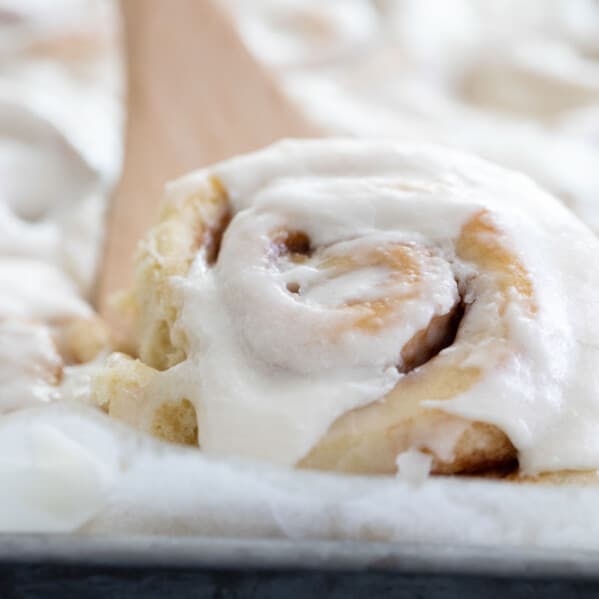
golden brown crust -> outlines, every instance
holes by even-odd
[[[387,423],[381,417],[380,426],[367,430],[360,430],[360,420],[346,419],[351,413],[338,420],[324,437],[298,465],[302,468],[338,471],[357,474],[394,474],[397,470],[396,460],[399,454],[412,448],[416,448],[432,456],[431,473],[436,474],[465,474],[501,468],[517,459],[517,452],[505,434],[492,425],[476,422],[472,423],[460,418],[432,410],[425,410],[411,417],[390,419]],[[339,434],[340,423],[346,427],[346,433],[354,427],[354,434]],[[447,451],[438,451],[443,446],[447,446]],[[363,409],[372,409],[372,404]]]
[[[185,359],[185,340],[174,340],[173,326],[178,316],[178,304],[169,281],[171,277],[186,275],[197,252],[203,246],[209,254],[217,252],[221,234],[228,221],[230,211],[226,193],[218,180],[212,177],[201,192],[188,197],[176,204],[167,204],[163,210],[160,222],[149,234],[141,244],[136,258],[136,272],[134,290],[134,300],[139,357],[145,363],[160,370],[167,369]]]
[[[449,464],[437,463],[434,472],[442,474],[461,473],[475,473],[488,471],[501,470],[514,464],[517,460],[517,451],[507,436],[495,426],[479,422],[475,422],[467,428],[459,439],[454,449],[454,458]]]
[[[156,379],[158,371],[128,356],[121,354],[114,354],[110,357],[107,367],[96,374],[92,383],[92,397],[96,404],[107,410],[110,416],[128,424],[139,430],[143,430],[165,441],[188,445],[198,445],[198,424],[194,406],[185,398],[172,400],[166,399],[160,395],[160,389],[154,392],[152,385]]]
[[[186,275],[198,250],[204,249],[208,260],[214,259],[218,252],[221,237],[228,221],[230,213],[227,195],[219,181],[212,177],[201,191],[176,203],[169,203],[163,208],[159,224],[152,229],[140,245],[136,259],[136,272],[133,292],[120,297],[120,302],[136,321],[137,350],[140,360],[134,360],[122,354],[111,355],[108,365],[93,378],[92,385],[93,400],[113,417],[170,442],[198,445],[198,430],[195,409],[187,399],[150,398],[150,388],[158,370],[165,370],[183,361],[186,355],[185,338],[175,339],[174,324],[178,315],[179,306],[170,282],[171,277]]]
[[[561,471],[542,473],[535,475],[523,475],[517,472],[512,473],[505,479],[511,482],[526,484],[539,484],[559,486],[566,485],[591,486],[599,484],[599,471],[595,470],[578,471],[568,470]]]
[[[67,364],[81,364],[92,361],[102,352],[108,351],[112,346],[111,336],[107,325],[98,317],[72,319],[60,327],[57,333],[57,341],[61,355]]]
[[[182,399],[177,401],[162,403],[155,411],[153,417],[150,430],[156,437],[168,442],[197,446],[199,443],[199,436],[196,412],[192,403],[186,399]]]

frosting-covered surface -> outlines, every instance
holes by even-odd
[[[3,292],[0,298],[0,319],[11,318],[33,319],[38,321],[52,323],[74,317],[83,317],[92,315],[92,309],[85,301],[78,296],[77,287],[63,272],[51,265],[25,258],[17,258],[8,257],[0,259],[0,284]]]
[[[421,483],[412,479],[328,475],[272,467],[252,461],[211,459],[196,450],[172,447],[132,433],[94,410],[55,405],[47,408],[24,410],[0,419],[0,495],[3,507],[0,520],[2,530],[130,534],[141,533],[247,538],[335,539],[446,543],[469,543],[479,546],[498,545],[598,549],[599,530],[596,517],[597,487],[580,486],[512,485],[503,482],[466,479],[430,478]]]
[[[0,0],[0,374],[0,531],[122,532],[396,540],[597,548],[596,489],[576,486],[557,488],[476,481],[425,478],[431,458],[413,449],[396,455],[399,480],[325,475],[204,456],[201,452],[168,446],[126,429],[94,408],[76,405],[90,402],[90,384],[96,365],[70,366],[63,347],[64,325],[93,314],[82,298],[92,287],[106,196],[120,165],[120,106],[113,6],[108,0]],[[283,448],[269,459],[288,464],[300,455],[338,411],[366,402],[402,378],[402,354],[389,358],[428,318],[445,313],[460,291],[456,278],[466,277],[438,239],[435,219],[443,218],[444,235],[456,234],[471,208],[491,202],[500,213],[508,247],[524,262],[534,284],[536,313],[532,319],[511,310],[506,316],[513,359],[507,363],[508,378],[487,378],[488,395],[473,390],[442,408],[469,418],[489,420],[509,432],[527,469],[596,468],[595,335],[593,320],[595,243],[582,228],[536,189],[511,213],[500,198],[461,198],[425,225],[403,220],[400,233],[383,231],[384,244],[434,243],[440,251],[415,257],[424,278],[418,285],[391,277],[391,268],[377,256],[347,273],[337,259],[342,255],[368,255],[374,236],[358,227],[355,238],[345,239],[326,229],[340,214],[308,223],[312,236],[331,245],[300,265],[280,257],[274,272],[252,270],[253,278],[234,277],[229,288],[217,277],[203,275],[200,265],[177,287],[191,308],[180,323],[195,328],[194,305],[208,306],[219,319],[202,324],[221,353],[232,345],[222,313],[267,274],[266,289],[274,304],[285,297],[292,327],[298,343],[279,337],[270,348],[275,316],[264,309],[260,321],[238,327],[269,366],[301,380],[300,363],[316,368],[319,376],[306,382],[316,409],[308,432],[286,436],[260,428],[229,446],[262,457],[266,440]],[[282,85],[311,118],[327,131],[360,136],[397,137],[455,145],[529,174],[598,231],[599,161],[598,55],[599,9],[593,0],[542,0],[489,2],[450,0],[255,1],[225,0],[238,17],[241,32],[257,56],[275,69]],[[317,346],[301,325],[311,304],[332,318],[315,319],[326,328],[349,318],[343,308],[359,289],[362,303],[381,299],[379,291],[416,292],[417,299],[404,305],[407,327],[392,326],[372,360],[363,339],[343,339],[335,348]],[[218,167],[240,212],[244,202],[263,201],[265,222],[296,215],[304,201],[296,194],[280,199],[289,182],[281,181],[257,200],[256,172],[242,171],[254,158]],[[302,191],[341,204],[337,189],[353,199],[380,193],[387,171],[378,163],[369,189],[336,187],[326,164],[317,164],[317,176],[304,182]],[[343,386],[357,376],[347,359],[369,374],[369,384],[316,406],[322,372],[336,372]],[[214,368],[229,368],[256,398],[263,382],[272,392],[272,379],[248,376],[247,353],[241,345]],[[158,388],[175,395],[199,376],[193,364],[185,363],[161,375]],[[464,426],[459,420],[436,437],[435,453],[450,456]],[[230,254],[248,251],[244,264],[263,247],[232,238]],[[210,427],[239,426],[213,403]],[[497,348],[469,357],[476,368],[488,364]],[[295,285],[304,290],[302,306],[288,302]],[[322,270],[326,259],[338,263],[333,277]],[[213,453],[224,453],[221,438],[213,432]],[[287,407],[295,398],[293,388],[280,395]],[[281,164],[262,165],[276,180]],[[405,201],[414,190],[391,189]],[[267,209],[269,201],[285,207],[281,213]],[[242,310],[234,310],[237,325],[244,325]],[[205,349],[191,335],[197,356]],[[210,294],[228,297],[226,307]],[[213,390],[220,382],[206,376]],[[209,409],[197,398],[199,411]]]
[[[0,385],[2,392],[0,399],[0,413],[14,410],[31,404],[49,402],[62,373],[62,362],[49,331],[46,327],[16,320],[0,321]]]
[[[330,132],[366,136],[396,137],[437,142],[467,150],[509,167],[525,172],[561,199],[597,231],[599,227],[596,198],[599,194],[599,173],[594,166],[599,160],[598,114],[599,92],[599,9],[595,0],[530,0],[524,4],[515,0],[488,2],[476,0],[449,0],[441,5],[435,0],[360,0],[322,3],[317,0],[276,2],[268,0],[252,3],[252,11],[244,0],[226,0],[236,10],[244,37],[257,56],[275,68],[292,99],[321,127]]]
[[[114,15],[109,2],[58,0],[49,11],[41,2],[12,2],[6,0],[1,4],[0,33],[0,174],[4,183],[0,195],[0,256],[24,257],[56,266],[77,284],[74,295],[87,294],[93,284],[102,231],[102,222],[105,197],[119,167],[119,106],[116,94],[118,69],[114,46]],[[34,281],[37,273],[24,271],[22,277]]]
[[[470,157],[431,147],[378,142],[322,141],[283,143],[191,175],[169,186],[169,199],[175,206],[202,193],[213,175],[223,184],[233,213],[216,257],[200,249],[187,275],[169,281],[179,295],[179,316],[171,335],[186,347],[187,359],[157,376],[147,394],[158,399],[188,399],[196,405],[202,451],[218,455],[242,455],[290,465],[302,460],[340,415],[376,401],[401,403],[414,377],[444,376],[448,386],[454,371],[464,387],[440,401],[431,390],[421,403],[472,420],[497,425],[516,446],[522,472],[591,468],[599,466],[599,399],[597,395],[599,352],[591,340],[599,331],[592,314],[599,273],[587,267],[599,248],[597,238],[555,201],[527,179]],[[466,307],[454,340],[435,357],[408,358],[408,346],[427,354],[433,321],[443,330],[459,303]]]
[[[92,358],[98,350],[93,345],[101,336],[91,328],[94,312],[85,299],[93,285],[101,238],[105,197],[118,170],[119,151],[118,124],[118,66],[115,48],[113,6],[108,2],[61,0],[52,3],[0,1],[0,174],[3,183],[0,192],[0,415],[37,403],[48,403],[61,398],[60,387],[70,381],[68,365]]]
[[[117,453],[111,446],[112,435],[108,427],[94,425],[93,412],[86,418],[85,412],[59,412],[58,426],[52,411],[24,412],[0,419],[0,496],[2,507],[0,514],[0,529],[4,532],[60,532],[71,531],[83,525],[104,506],[110,488],[118,470]]]

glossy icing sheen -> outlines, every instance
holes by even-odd
[[[49,264],[25,258],[0,257],[0,287],[2,291],[0,298],[0,320],[7,318],[27,319],[50,323],[63,322],[70,318],[91,316],[93,312],[90,306],[78,296],[77,287],[61,270]]]
[[[599,160],[599,8],[594,0],[507,0],[490,1],[472,0],[359,0],[322,2],[318,0],[258,0],[250,5],[243,0],[226,0],[236,11],[244,37],[257,56],[279,70],[280,79],[294,101],[324,130],[344,135],[396,137],[447,144],[525,172],[567,204],[594,229],[599,231],[599,215],[596,199],[599,195],[599,172],[595,167]]]
[[[109,0],[4,0],[0,22],[0,302],[0,413],[0,443],[0,531],[117,532],[308,538],[364,538],[388,540],[597,548],[596,489],[537,487],[433,478],[414,491],[400,480],[326,476],[204,457],[199,453],[156,443],[123,429],[96,410],[44,403],[61,396],[86,400],[86,370],[65,368],[62,391],[58,385],[62,363],[46,322],[90,314],[79,296],[92,286],[106,186],[118,172],[120,149],[114,51],[104,43],[111,25]],[[599,231],[597,74],[599,11],[594,0],[532,0],[522,1],[436,0],[255,0],[226,0],[237,8],[244,35],[261,59],[280,68],[280,82],[315,121],[329,131],[366,136],[392,136],[457,145],[526,172],[557,195],[594,229]],[[445,407],[472,417],[486,417],[508,430],[532,469],[550,461],[549,468],[596,466],[595,451],[597,408],[591,389],[596,383],[595,275],[596,249],[587,232],[550,201],[536,191],[518,202],[516,222],[502,222],[511,236],[524,228],[514,248],[532,274],[543,334],[538,336],[538,321],[511,328],[511,337],[520,349],[504,383],[487,379],[489,394],[464,397]],[[271,286],[300,278],[315,305],[332,310],[347,297],[348,282],[367,293],[372,282],[385,286],[389,273],[383,268],[328,279],[283,262]],[[230,189],[254,198],[255,159],[251,158],[219,168]],[[407,452],[397,457],[402,479],[420,481],[429,467],[420,454]],[[412,314],[442,310],[453,294],[451,281],[437,303],[425,286]],[[192,306],[201,290],[218,283],[199,279],[203,286],[179,281]],[[428,284],[447,281],[447,269],[433,260]],[[197,376],[190,364],[169,374],[177,384]],[[255,333],[254,348],[268,354],[269,319],[262,338]],[[291,340],[275,338],[281,349],[292,351]],[[534,210],[539,225],[532,226],[525,216]],[[260,165],[277,175],[282,165]],[[542,445],[552,445],[547,455],[538,460]],[[532,381],[545,395],[531,393]],[[459,218],[446,229],[457,231]],[[351,350],[360,341],[345,342]],[[511,322],[524,323],[511,313]]]
[[[6,412],[38,403],[46,403],[50,401],[54,390],[62,375],[62,362],[48,329],[41,325],[15,320],[0,321],[0,387],[2,391],[0,395],[0,413]]]
[[[172,284],[180,290],[181,314],[175,330],[187,339],[189,359],[161,375],[175,397],[186,397],[196,402],[203,450],[220,455],[240,454],[292,465],[310,449],[340,414],[382,398],[402,379],[402,351],[412,336],[426,328],[433,317],[448,314],[458,301],[458,286],[468,309],[455,342],[442,355],[456,354],[457,364],[480,371],[478,382],[448,401],[423,403],[467,418],[494,424],[507,433],[518,450],[523,471],[599,467],[599,351],[592,342],[599,326],[592,317],[599,286],[599,271],[588,268],[599,249],[598,239],[557,202],[526,178],[474,158],[433,147],[369,142],[323,141],[282,143],[190,175],[169,186],[168,195],[174,203],[204,188],[207,176],[216,175],[227,189],[234,216],[226,231],[216,265],[209,267],[200,251],[187,277],[173,279]],[[277,254],[277,236],[282,231],[303,232],[310,239],[310,255]],[[504,259],[507,265],[501,279],[493,269]]]
[[[0,244],[0,414],[40,402],[45,403],[61,397],[58,385],[65,382],[63,357],[57,347],[63,342],[60,329],[72,319],[88,319],[94,312],[85,299],[93,286],[102,233],[103,207],[110,183],[118,170],[119,152],[118,126],[119,102],[115,94],[118,68],[111,31],[115,27],[111,2],[90,0],[58,0],[49,4],[35,0],[13,1],[5,0],[0,10]]]

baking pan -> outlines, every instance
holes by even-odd
[[[220,598],[263,597],[272,598],[319,597],[343,598],[364,597],[474,598],[517,597],[599,597],[599,552],[550,551],[501,548],[311,541],[149,537],[93,537],[50,535],[0,535],[0,598],[68,599],[77,597],[96,598]]]

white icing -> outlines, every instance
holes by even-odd
[[[432,456],[423,453],[417,450],[411,449],[398,455],[397,460],[398,477],[413,484],[420,484],[426,480],[430,473],[432,462]]]
[[[83,414],[78,419],[75,414],[60,427],[53,426],[52,417],[28,419],[6,417],[0,420],[0,529],[4,532],[62,532],[74,530],[90,519],[104,504],[115,477],[117,466],[115,462],[116,452],[109,442],[110,438],[108,431],[93,425],[93,420]]]
[[[294,66],[279,73],[280,81],[311,118],[328,130],[361,135],[424,139],[459,146],[526,172],[555,193],[595,230],[599,230],[597,75],[599,12],[594,0],[504,0],[498,3],[475,0],[362,0],[334,2],[254,1],[229,0],[239,11],[241,27],[255,53],[270,64]],[[302,538],[369,538],[438,542],[596,548],[596,489],[552,489],[435,479],[407,489],[400,481],[324,476],[208,459],[194,451],[187,452],[117,435],[118,425],[86,412],[63,412],[48,406],[0,417],[0,530],[69,532],[86,525],[88,531],[274,536]],[[91,286],[98,245],[104,186],[95,189],[96,176],[109,183],[118,171],[120,149],[114,63],[78,51],[72,64],[61,62],[51,53],[34,56],[31,51],[39,41],[61,44],[63,34],[96,33],[111,11],[109,0],[3,0],[0,24],[0,154],[3,188],[0,198],[0,318],[60,318],[90,313],[77,298],[79,291],[55,270],[64,269],[84,290]],[[566,463],[584,465],[578,452],[584,442],[594,446],[595,403],[589,389],[596,384],[596,333],[592,318],[596,285],[589,268],[597,255],[586,234],[562,229],[564,215],[549,203],[533,208],[543,227],[552,227],[553,246],[547,253],[556,268],[550,272],[535,257],[535,235],[528,246],[520,235],[520,255],[526,255],[554,309],[540,318],[553,323],[543,338],[513,314],[512,338],[527,353],[538,338],[550,353],[538,351],[534,360],[554,365],[556,377],[527,382],[549,389],[565,385],[563,398],[548,392],[543,444],[564,450],[546,457],[557,468]],[[43,372],[59,364],[47,327],[14,320],[0,323],[0,412],[46,401],[56,391]],[[309,292],[315,304],[348,296],[348,286],[384,282],[384,271],[321,282]],[[476,416],[478,409],[526,443],[527,427],[510,424],[502,404],[477,396],[456,404],[456,412]],[[68,370],[59,394],[81,400],[87,395],[88,371]],[[445,432],[435,451],[450,457],[455,432]],[[570,413],[568,399],[579,394],[581,414]],[[251,182],[256,176],[250,160],[243,178]],[[6,266],[4,255],[28,259]],[[530,469],[540,466],[534,455],[527,453]],[[236,166],[234,179],[241,181],[243,161]],[[489,382],[491,390],[501,391],[501,381]],[[459,219],[447,225],[448,232],[459,226]],[[163,483],[148,490],[149,480]],[[116,451],[124,472],[116,465]]]
[[[0,195],[0,256],[22,256],[54,264],[75,280],[83,291],[88,291],[93,281],[100,238],[99,224],[102,214],[99,178],[55,127],[27,108],[16,103],[14,93],[3,98],[0,90],[0,175],[5,182]]]
[[[83,364],[64,366],[62,370],[62,376],[59,385],[52,389],[50,396],[52,401],[69,402],[85,405],[96,405],[91,390],[93,377],[97,374],[99,368],[104,367],[106,355],[100,353],[93,361]]]
[[[69,318],[90,316],[93,312],[89,305],[77,295],[77,286],[58,269],[51,265],[23,258],[0,257],[0,288],[2,292],[0,296],[0,319],[8,318],[31,319],[50,322],[56,322],[65,321]]]
[[[556,487],[459,478],[430,477],[417,485],[399,478],[348,476],[291,470],[243,460],[214,460],[195,450],[164,445],[128,430],[91,409],[55,405],[39,409],[28,409],[0,419],[0,529],[14,531],[77,532],[88,534],[140,534],[209,536],[218,552],[218,538],[269,538],[390,541],[495,547],[553,547],[557,549],[599,549],[599,524],[595,516],[599,487],[574,485]],[[306,545],[306,559],[329,558],[330,545],[325,545],[321,556],[317,544]]]
[[[252,50],[261,60],[283,66],[319,63],[324,60],[337,59],[341,56],[354,55],[371,41],[373,28],[377,27],[378,16],[374,6],[362,0],[329,0],[325,3],[315,0],[265,0],[249,3],[243,0],[222,0],[232,10],[242,34]]]
[[[599,241],[558,203],[525,178],[478,160],[432,147],[376,142],[323,141],[282,143],[190,175],[169,186],[170,199],[175,202],[205,186],[208,174],[216,174],[226,186],[235,214],[225,234],[216,267],[208,267],[201,252],[186,278],[172,280],[181,297],[181,315],[177,326],[189,343],[189,360],[161,375],[160,389],[195,401],[200,425],[202,449],[211,454],[248,456],[292,465],[315,444],[338,415],[381,398],[398,382],[401,348],[436,315],[447,314],[458,300],[455,280],[468,283],[470,306],[459,337],[447,351],[461,357],[464,366],[481,368],[483,375],[477,385],[450,401],[423,403],[467,418],[495,424],[507,433],[519,451],[521,467],[526,471],[593,468],[599,464],[599,369],[599,350],[579,340],[593,338],[598,327],[591,315],[599,274],[587,267],[599,248]],[[501,300],[492,289],[487,275],[456,259],[454,246],[463,224],[484,209],[489,210],[488,223],[500,229],[503,242],[528,271],[537,310],[533,317],[515,294],[502,315]],[[412,243],[419,253],[417,295],[408,297],[380,329],[361,331],[345,303],[365,302],[406,292],[406,278],[393,279],[387,265],[362,263],[344,273],[320,266],[333,257],[368,255],[368,250]],[[313,254],[298,263],[272,256],[273,231],[298,230],[310,236]],[[497,323],[505,321],[508,331],[506,339],[497,332]],[[286,291],[288,282],[299,288],[299,294]],[[440,443],[444,456],[452,450]]]
[[[81,295],[89,292],[93,284],[102,231],[103,207],[108,186],[117,173],[120,153],[118,117],[120,109],[117,94],[118,68],[114,35],[114,5],[103,0],[57,0],[51,3],[36,0],[4,1],[0,5],[0,176],[3,183],[0,192],[0,357],[0,411],[9,411],[70,396],[76,386],[74,381],[83,379],[82,369],[68,368],[65,378],[62,361],[53,342],[54,330],[74,318],[87,318],[94,312]]]
[[[243,2],[235,3],[247,42],[256,55],[278,69],[279,78],[291,97],[320,128],[336,134],[391,137],[441,143],[467,150],[528,174],[561,199],[597,231],[599,223],[596,198],[599,194],[597,115],[582,119],[577,116],[599,106],[599,11],[594,0],[542,0],[483,2],[476,0],[401,0],[354,1],[348,11],[344,2],[328,3],[322,15],[336,12],[337,20],[375,8],[377,16],[362,20],[365,30],[353,43],[353,52],[342,38],[329,37],[339,51],[332,56],[323,51],[319,61],[309,54],[289,56],[281,36],[275,3],[262,0],[252,17]],[[301,18],[304,3],[286,2],[288,34],[294,45],[314,48]],[[257,36],[254,21],[260,21],[262,34]]]
[[[49,402],[62,373],[62,362],[47,327],[16,320],[0,321],[0,414],[6,412],[32,405]]]

